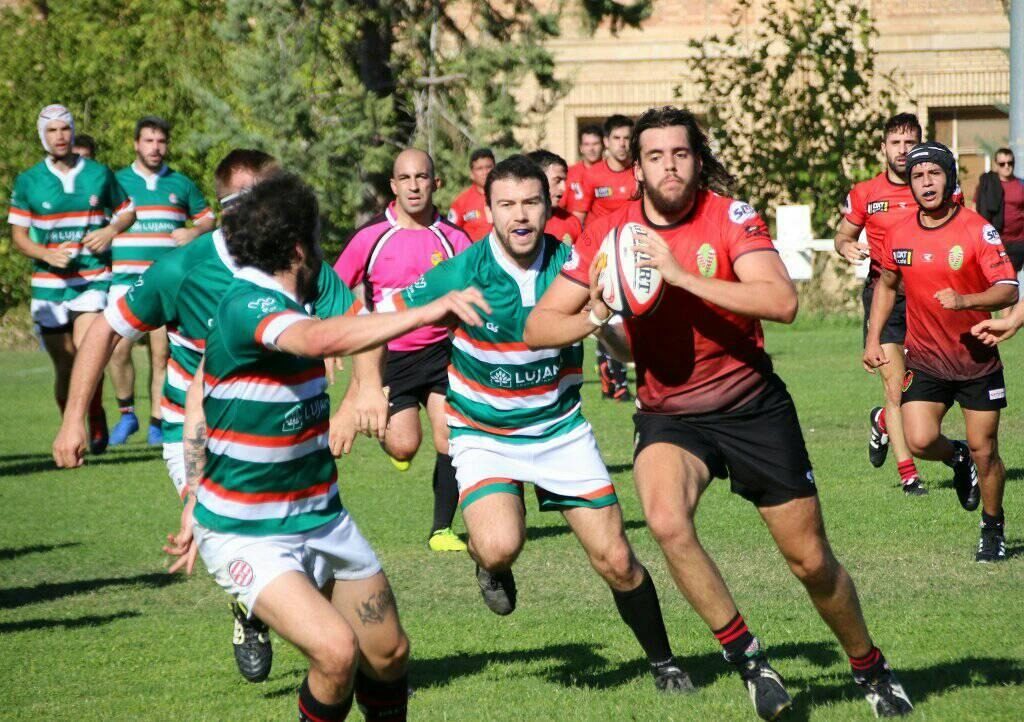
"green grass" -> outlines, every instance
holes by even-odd
[[[0,628],[0,717],[13,719],[294,720],[295,690],[305,671],[297,651],[276,638],[274,670],[268,683],[247,685],[234,670],[226,597],[202,569],[190,580],[165,576],[162,537],[177,526],[178,509],[158,451],[136,441],[71,473],[53,470],[48,451],[58,417],[50,399],[51,370],[42,352],[0,353]],[[413,647],[411,717],[424,720],[657,719],[754,719],[746,694],[721,659],[712,637],[672,585],[663,560],[642,522],[630,475],[631,409],[598,401],[596,383],[585,385],[586,409],[617,482],[631,540],[657,583],[673,644],[701,691],[686,699],[656,696],[635,641],[616,615],[610,593],[593,572],[559,516],[528,511],[529,541],[516,567],[520,606],[510,618],[496,618],[481,603],[468,556],[431,554],[424,545],[430,511],[431,453],[421,453],[408,473],[397,473],[375,445],[365,440],[340,465],[343,497],[388,570]],[[1007,504],[1010,562],[996,567],[973,563],[978,517],[959,510],[945,467],[923,464],[931,494],[911,501],[900,493],[893,463],[875,471],[866,461],[866,413],[880,395],[880,384],[859,369],[859,328],[849,323],[805,323],[768,332],[770,349],[796,400],[815,467],[831,540],[856,580],[873,636],[896,667],[917,705],[919,719],[1019,720],[1024,714],[1024,548],[1022,520],[1024,349],[1018,341],[1004,351],[1012,407],[1003,419],[1002,447],[1009,473]],[[702,502],[698,526],[753,630],[763,639],[796,699],[795,719],[868,719],[869,711],[849,677],[846,659],[774,548],[754,509],[716,481]],[[962,423],[954,410],[947,428],[961,434]]]

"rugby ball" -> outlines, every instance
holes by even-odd
[[[647,229],[639,224],[629,223],[620,228],[612,228],[601,243],[597,261],[599,270],[598,283],[603,286],[603,300],[610,309],[626,318],[647,314],[655,309],[662,295],[663,281],[660,272],[655,269],[637,266],[639,262],[648,258],[647,254],[633,250],[636,240],[644,236]]]

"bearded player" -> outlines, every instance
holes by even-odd
[[[760,642],[749,629],[719,571],[697,538],[694,518],[701,495],[714,478],[730,477],[732,490],[756,506],[782,554],[849,657],[854,677],[877,715],[893,716],[910,713],[912,705],[869,634],[851,577],[834,556],[826,535],[813,475],[793,401],[764,350],[761,319],[790,323],[797,312],[797,295],[762,220],[748,204],[722,196],[733,180],[708,148],[707,139],[691,113],[672,107],[649,110],[639,118],[632,141],[640,199],[586,228],[577,247],[581,262],[567,266],[530,315],[524,339],[531,349],[560,347],[580,339],[612,315],[587,273],[605,236],[631,222],[647,227],[636,248],[651,257],[639,265],[658,269],[666,286],[658,307],[647,315],[626,319],[625,328],[638,376],[634,477],[648,526],[661,547],[677,585],[722,646],[724,658],[735,667],[762,719],[774,719],[792,704],[779,675],[770,667]],[[588,302],[593,323],[584,323]]]
[[[914,146],[908,154],[906,175],[919,211],[890,230],[885,239],[882,272],[871,311],[872,319],[886,318],[895,303],[895,296],[901,280],[907,295],[908,334],[906,348],[906,373],[902,386],[902,412],[906,438],[912,453],[919,458],[943,462],[953,469],[955,488],[962,508],[972,512],[982,502],[981,532],[975,556],[980,563],[1006,560],[1003,502],[1006,471],[998,451],[998,429],[1001,409],[1007,406],[1005,381],[998,351],[970,334],[992,313],[1018,302],[1018,282],[997,230],[982,217],[954,202],[952,197],[957,185],[956,161],[947,147],[932,141]],[[882,323],[870,322],[863,364],[870,371],[890,365],[891,357],[881,343]],[[942,421],[954,402],[960,405],[965,421],[967,441],[952,441],[942,434]]]
[[[16,176],[8,219],[15,248],[32,261],[31,312],[55,369],[54,396],[59,409],[64,415],[74,357],[90,326],[106,306],[111,277],[109,249],[114,238],[136,220],[132,201],[107,167],[73,152],[74,122],[72,115],[63,105],[47,105],[37,118],[37,131],[47,158]],[[108,441],[101,386],[97,385],[88,406],[72,411],[82,417],[88,411],[91,452],[102,453]]]
[[[582,346],[575,342],[558,349],[530,351],[522,341],[523,326],[535,302],[572,256],[571,248],[542,232],[551,202],[544,173],[525,156],[515,156],[499,163],[486,179],[485,191],[494,226],[490,235],[465,252],[431,270],[409,288],[378,305],[378,309],[422,307],[454,289],[471,286],[484,289],[490,307],[482,313],[483,325],[462,324],[455,328],[447,398],[450,447],[457,474],[464,520],[469,534],[469,553],[477,564],[476,575],[486,605],[498,615],[509,615],[517,605],[517,589],[512,567],[525,542],[524,483],[533,483],[541,511],[560,511],[582,545],[592,565],[610,587],[618,611],[646,653],[657,690],[672,692],[692,691],[693,686],[672,655],[653,580],[634,555],[624,532],[621,509],[589,424],[582,415],[580,398]],[[596,327],[583,315],[577,321],[589,332]]]

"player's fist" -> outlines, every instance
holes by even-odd
[[[84,424],[67,419],[62,425],[52,445],[52,452],[55,463],[60,468],[75,468],[82,465],[86,446],[86,433]]]
[[[71,251],[67,248],[68,245],[66,241],[55,248],[47,248],[43,251],[41,259],[43,262],[54,268],[65,268],[69,265],[72,255]]]
[[[1009,317],[986,319],[971,327],[971,333],[983,343],[988,346],[994,346],[1007,340],[1015,335],[1021,326],[1021,322]]]
[[[483,326],[483,321],[479,312],[490,313],[491,309],[478,289],[472,287],[461,290],[452,291],[424,307],[427,311],[429,318],[429,323],[438,323],[451,327],[463,323],[470,326]]]
[[[848,239],[837,239],[836,244],[836,249],[840,256],[849,262],[855,264],[860,263],[869,256],[869,249],[867,243],[865,242]]]
[[[106,251],[110,246],[113,240],[115,233],[113,227],[107,226],[106,227],[92,231],[85,236],[82,240],[82,245],[94,253]]]
[[[869,341],[865,348],[862,360],[865,370],[874,375],[877,368],[889,363],[889,359],[886,357],[885,353],[880,344]]]
[[[963,296],[951,289],[952,288],[947,288],[941,290],[934,294],[934,297],[944,309],[957,311],[963,309],[965,305]]]

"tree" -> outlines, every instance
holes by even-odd
[[[799,0],[783,3],[778,0],[763,0],[754,19],[754,0],[739,0],[732,17],[732,32],[690,43],[699,52],[691,67],[692,77],[707,105],[707,124],[726,164],[737,177],[739,193],[766,214],[776,204],[797,203],[813,205],[813,227],[817,233],[830,233],[838,221],[839,208],[851,184],[877,172],[881,126],[895,111],[899,90],[893,73],[878,73],[871,41],[877,33],[866,5],[858,0]]]

